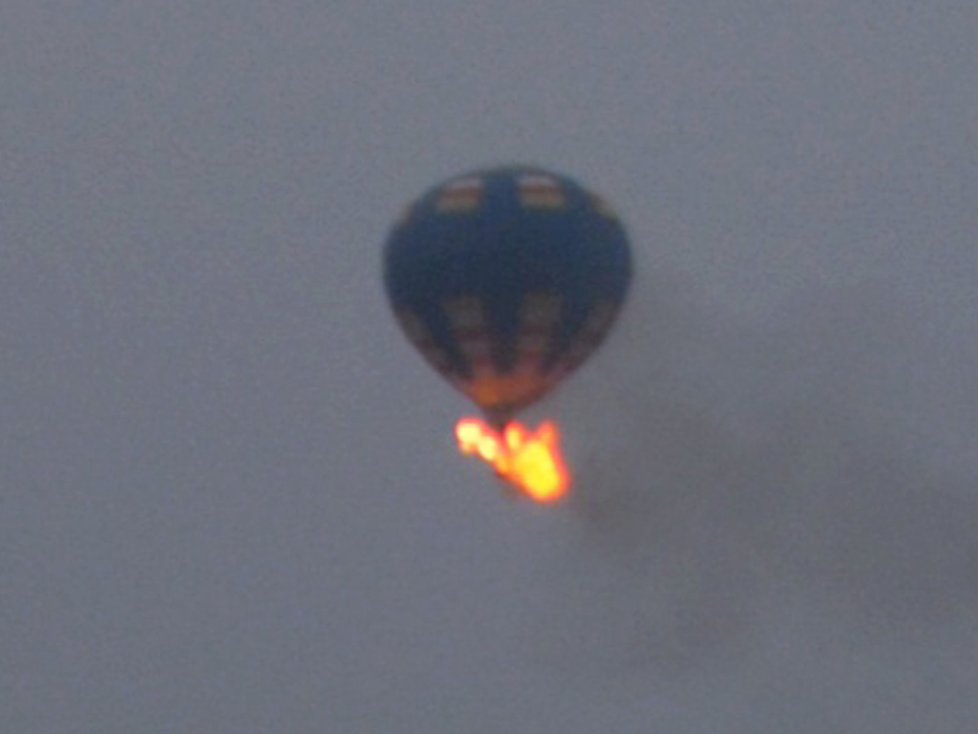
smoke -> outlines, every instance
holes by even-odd
[[[584,685],[632,691],[640,698],[655,692],[707,711],[706,721],[731,732],[782,723],[792,730],[963,731],[978,725],[978,704],[970,693],[978,682],[978,502],[972,437],[965,426],[978,424],[975,355],[918,304],[902,299],[878,283],[801,298],[773,317],[746,323],[699,308],[679,285],[655,292],[655,302],[636,303],[595,370],[583,373],[565,398],[578,479],[570,510],[572,529],[553,578],[538,595],[548,622],[533,630],[535,660],[548,671]]]

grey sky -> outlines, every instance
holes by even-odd
[[[525,3],[231,1],[140,3],[5,0],[0,13],[0,731],[22,734],[165,732],[775,732],[972,732],[978,725],[978,499],[976,295],[978,10],[973,2],[888,0]],[[571,174],[614,201],[633,235],[638,270],[632,300],[607,347],[533,415],[560,418],[580,481],[566,506],[543,509],[506,501],[487,473],[454,454],[450,427],[469,407],[414,355],[387,312],[379,280],[380,245],[400,207],[435,180],[472,166],[511,161],[535,162]]]

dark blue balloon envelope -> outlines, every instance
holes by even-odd
[[[605,338],[627,293],[632,265],[627,235],[616,214],[601,198],[569,178],[534,166],[509,166],[476,171],[451,178],[428,191],[405,211],[388,238],[384,255],[385,285],[392,307],[407,336],[434,368],[477,404],[496,425],[504,425],[515,413],[541,397],[583,362]]]

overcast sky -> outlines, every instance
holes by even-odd
[[[978,730],[978,297],[978,8],[972,0],[758,0],[450,3],[437,0],[234,0],[146,2],[4,0],[0,23],[0,730],[14,734],[173,732],[567,732],[966,734]],[[530,415],[561,420],[578,483],[568,503],[544,509],[505,498],[489,473],[453,451],[452,424],[471,408],[413,353],[388,312],[379,277],[381,245],[400,207],[435,181],[475,166],[516,161],[540,164],[574,176],[615,203],[633,238],[637,277],[616,332],[585,368]]]

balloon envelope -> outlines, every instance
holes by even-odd
[[[389,236],[385,250],[385,285],[392,307],[405,333],[429,363],[501,426],[520,409],[544,395],[591,354],[607,333],[625,297],[630,277],[630,253],[626,233],[613,211],[603,200],[567,177],[537,167],[511,166],[477,171],[457,176],[431,189],[408,208]]]

